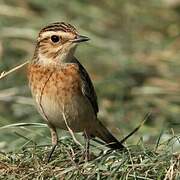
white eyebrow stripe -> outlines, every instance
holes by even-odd
[[[70,37],[71,38],[72,37],[73,39],[74,36],[75,35],[70,32],[55,31],[54,31],[46,31],[41,34],[40,35],[40,36],[43,40],[44,38],[52,36],[52,35],[56,35],[64,37]]]

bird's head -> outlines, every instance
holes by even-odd
[[[88,41],[89,39],[88,37],[80,35],[79,34],[76,29],[72,25],[64,23],[65,22],[56,22],[58,23],[53,23],[45,27],[40,31],[37,42],[34,58],[35,59],[44,64],[61,62],[65,62],[72,57],[77,46],[80,42]]]

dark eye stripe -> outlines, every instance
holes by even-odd
[[[41,41],[46,41],[50,38],[48,37],[46,37],[40,40]]]

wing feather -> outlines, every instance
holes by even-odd
[[[97,100],[97,96],[95,92],[93,84],[86,70],[85,69],[76,58],[75,60],[79,67],[79,72],[81,76],[82,82],[82,92],[88,99],[91,103],[95,113],[97,116],[97,114],[99,110]]]

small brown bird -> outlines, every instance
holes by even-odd
[[[89,148],[89,139],[93,137],[98,137],[106,143],[108,147],[115,149],[123,149],[124,147],[108,130],[97,118],[98,109],[97,98],[92,82],[86,70],[74,56],[74,53],[78,44],[89,40],[88,37],[80,35],[72,25],[61,22],[56,22],[44,27],[39,34],[33,58],[28,67],[28,75],[29,85],[31,89],[32,95],[38,110],[41,115],[45,120],[49,127],[51,132],[52,142],[53,148],[48,158],[50,158],[58,142],[58,138],[56,128],[67,130],[69,128],[74,132],[84,132],[87,141],[86,144],[87,151]]]

